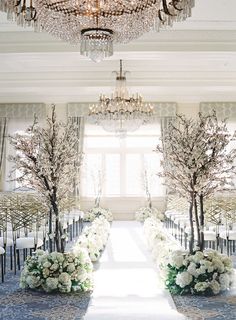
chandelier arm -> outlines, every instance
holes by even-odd
[[[175,16],[175,14],[172,14],[169,9],[168,7],[167,0],[162,0],[162,4],[164,13],[170,16]]]
[[[16,4],[14,6],[16,7],[20,5],[22,0],[17,0]]]
[[[33,15],[31,20],[33,21],[37,21],[37,12],[38,11],[34,10],[34,15]]]
[[[163,18],[164,13],[165,14],[163,9],[160,9],[158,12],[158,16],[160,20],[163,24],[165,23],[166,19]]]
[[[172,3],[173,6],[175,10],[179,11],[179,12],[183,11],[183,8],[178,8],[178,6],[177,6],[180,1],[178,0],[173,0]]]
[[[161,13],[164,11],[159,9],[158,12],[158,17],[160,21],[164,23],[165,21],[163,18]]]

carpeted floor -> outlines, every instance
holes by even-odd
[[[28,290],[23,290],[19,289],[19,275],[15,276],[9,273],[8,274],[4,283],[0,285],[0,320],[78,320],[82,319],[87,309],[90,298],[90,294],[50,294]]]
[[[150,320],[180,319],[201,320],[236,320],[236,287],[229,293],[218,296],[210,297],[184,296],[172,296],[179,314],[175,311],[167,292],[160,288],[156,274],[155,267],[150,260],[150,255],[143,243],[141,225],[134,222],[118,222],[113,224],[111,237],[99,264],[95,265],[95,290],[90,301],[90,294],[49,294],[27,290],[27,291],[19,289],[19,272],[15,277],[12,272],[8,272],[4,284],[0,283],[0,320],[82,320],[86,313],[85,320],[118,320],[122,319],[133,320],[141,319]]]
[[[187,296],[173,296],[174,301],[179,312],[186,316],[187,319],[196,320],[236,320],[236,294],[225,294],[217,296],[209,297]]]

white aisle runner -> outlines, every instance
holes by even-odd
[[[138,320],[142,319],[149,320],[181,320],[185,318],[176,311],[170,295],[161,288],[155,266],[145,245],[142,233],[142,228],[140,223],[132,221],[115,221],[112,225],[110,238],[107,246],[100,261],[100,265],[95,273],[95,286],[90,305],[84,320]]]

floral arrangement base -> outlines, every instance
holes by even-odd
[[[172,253],[167,266],[167,273],[166,286],[172,294],[216,295],[230,288],[232,284],[234,271],[232,261],[230,258],[213,250],[197,251],[195,253],[191,254],[179,250]]]
[[[92,276],[93,266],[86,250],[81,248],[77,250],[76,255],[73,253],[61,253],[55,252],[49,253],[42,250],[37,250],[32,256],[28,256],[26,260],[21,274],[20,283],[20,287],[24,289],[28,288],[33,289],[42,290],[48,292],[59,292],[63,293],[76,292],[80,291],[81,292],[91,291],[93,288],[93,274]]]
[[[135,214],[135,218],[137,221],[144,222],[147,218],[151,217],[156,218],[162,221],[164,220],[164,214],[160,212],[161,211],[156,208],[142,207],[141,208],[137,210]]]
[[[109,236],[110,228],[110,223],[102,216],[100,216],[94,220],[91,224],[91,225],[84,228],[82,233],[76,243],[73,247],[73,251],[76,255],[78,249],[79,251],[81,247],[86,249],[92,262],[94,262],[98,261],[106,245]]]
[[[91,222],[95,220],[97,218],[102,216],[103,217],[108,221],[111,222],[113,221],[113,216],[110,210],[100,207],[94,207],[85,213],[83,219],[85,220],[83,221]]]

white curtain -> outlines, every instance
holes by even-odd
[[[7,134],[7,119],[5,118],[0,118],[0,172],[1,186],[2,188],[2,181],[3,171],[5,155],[6,138]]]
[[[78,157],[81,157],[83,152],[84,134],[84,117],[82,116],[78,117],[74,116],[75,117],[71,117],[72,122],[76,124],[76,131],[78,139],[77,141],[76,148],[76,152]],[[76,166],[75,168],[76,172],[76,176],[74,184],[74,195],[78,201],[80,197],[80,168]]]
[[[13,164],[8,161],[8,156],[15,153],[15,152],[9,142],[8,136],[20,131],[25,131],[28,126],[32,124],[34,120],[34,116],[37,116],[39,123],[43,121],[46,117],[46,105],[42,103],[0,103],[0,119],[2,119],[0,124],[0,135],[4,131],[4,127],[1,123],[6,123],[5,128],[5,136],[4,147],[0,141],[0,147],[5,148],[5,153],[2,154],[1,163],[1,168],[4,169],[2,175],[4,181],[3,184],[3,191],[10,191],[14,190],[16,186],[15,181],[12,181],[9,176],[13,166]]]

